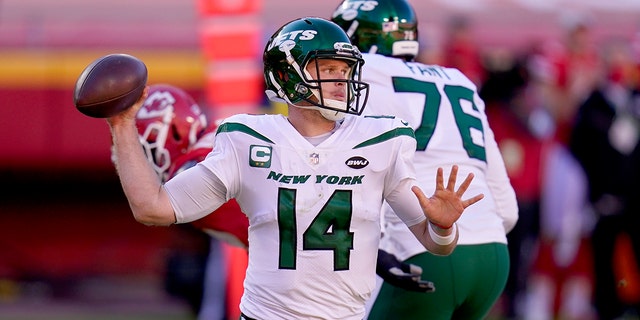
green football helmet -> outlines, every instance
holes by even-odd
[[[350,37],[352,44],[356,45],[362,52],[375,53],[387,56],[402,58],[408,61],[413,61],[418,54],[419,49],[418,36],[418,25],[416,15],[412,6],[405,0],[345,0],[335,9],[331,20],[341,26]]]
[[[336,24],[326,19],[315,17],[308,17],[294,20],[286,24],[274,33],[268,41],[263,54],[264,74],[266,85],[266,93],[271,101],[284,102],[302,108],[316,109],[326,118],[330,120],[340,120],[347,114],[359,115],[363,112],[368,96],[368,84],[360,81],[361,69],[364,61],[357,47],[353,46],[345,32]],[[321,59],[337,59],[345,61],[350,67],[347,76],[340,79],[321,79],[319,75],[314,78],[307,70],[307,64],[316,63]],[[344,102],[323,97],[321,86],[327,83],[344,83],[347,88]]]

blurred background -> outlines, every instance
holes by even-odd
[[[0,319],[194,319],[194,314],[187,301],[166,288],[167,262],[177,245],[173,228],[146,227],[133,220],[110,160],[110,136],[104,120],[85,117],[73,107],[73,85],[85,66],[97,58],[110,53],[129,53],[145,61],[149,71],[149,83],[170,83],[186,90],[217,119],[237,112],[279,112],[284,109],[266,102],[262,89],[261,52],[268,37],[285,22],[305,15],[329,17],[340,1],[248,0],[120,0],[98,1],[64,0],[0,0],[0,177],[4,190],[0,195]],[[492,121],[521,205],[521,221],[512,236],[513,276],[504,299],[491,314],[497,319],[518,318],[535,303],[534,295],[555,296],[555,290],[538,290],[535,263],[546,231],[540,209],[545,144],[550,140],[568,143],[577,108],[603,80],[628,81],[629,88],[637,89],[640,54],[640,0],[414,0],[420,24],[421,62],[458,67],[480,87]],[[631,258],[632,271],[628,271],[622,299],[632,306],[640,301],[640,287],[633,287],[637,266]],[[588,238],[598,215],[579,215],[582,226],[575,239]],[[587,288],[591,289],[596,277],[587,272]]]

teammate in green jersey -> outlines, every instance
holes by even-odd
[[[369,301],[370,319],[484,319],[504,289],[509,272],[509,258],[506,235],[514,226],[518,218],[518,209],[514,191],[507,175],[503,160],[484,112],[484,103],[479,96],[473,82],[458,70],[434,65],[427,65],[414,61],[419,49],[417,17],[412,7],[406,0],[384,0],[368,1],[344,0],[333,13],[332,20],[341,26],[363,53],[365,63],[361,79],[370,84],[370,97],[365,114],[391,114],[407,120],[415,133],[417,141],[414,160],[419,186],[424,190],[433,191],[435,174],[439,168],[458,164],[460,173],[476,175],[469,191],[486,195],[486,199],[468,209],[457,223],[460,230],[458,246],[451,255],[443,257],[418,242],[403,222],[398,220],[393,210],[387,210],[381,249],[397,256],[401,261],[420,266],[423,270],[422,277],[433,282],[436,289],[433,293],[416,293],[384,282],[375,301]]]

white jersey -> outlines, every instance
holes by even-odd
[[[213,150],[204,161],[168,182],[164,187],[169,194],[179,223],[199,218],[202,212],[212,212],[212,208],[192,209],[203,205],[197,203],[211,194],[218,178],[226,189],[226,195],[212,201],[214,207],[227,199],[235,198],[249,219],[249,261],[240,308],[247,316],[262,319],[364,319],[365,303],[375,286],[376,255],[380,237],[380,213],[384,198],[414,176],[413,157],[416,144],[412,129],[397,119],[348,116],[331,136],[317,146],[311,144],[295,130],[283,115],[234,115],[220,125]],[[402,216],[402,220],[411,225],[424,220],[424,215],[419,207],[414,214]]]
[[[433,194],[435,186],[435,173],[438,167],[444,167],[446,175],[453,164],[459,165],[459,177],[463,177],[472,172],[475,176],[466,194],[471,195],[483,193],[486,198],[467,208],[457,223],[459,228],[459,245],[496,242],[507,243],[506,233],[512,229],[519,217],[515,193],[511,185],[499,150],[485,113],[485,106],[478,94],[475,85],[457,69],[411,62],[376,54],[363,54],[366,62],[362,73],[364,81],[370,84],[370,95],[364,113],[369,114],[391,114],[408,121],[415,131],[417,146],[415,165],[419,185],[427,195]],[[426,250],[404,225],[395,224],[392,215],[386,228],[382,247],[403,260]]]

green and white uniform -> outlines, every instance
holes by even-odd
[[[466,193],[472,195],[483,193],[486,198],[467,208],[457,223],[459,230],[458,247],[451,256],[432,258],[453,262],[446,264],[451,270],[433,273],[434,265],[419,263],[425,271],[422,277],[435,283],[436,292],[414,296],[425,300],[414,305],[407,301],[405,296],[386,295],[376,301],[372,312],[375,316],[407,319],[403,313],[384,313],[388,304],[406,307],[407,315],[422,316],[419,307],[432,307],[428,301],[439,301],[431,311],[448,309],[438,298],[450,292],[445,286],[476,286],[473,282],[466,283],[454,282],[455,279],[463,279],[455,272],[459,264],[453,261],[476,261],[484,263],[495,263],[495,269],[475,268],[488,274],[477,273],[474,281],[486,281],[496,279],[491,288],[480,290],[457,290],[459,295],[448,297],[441,301],[449,301],[451,305],[458,306],[470,300],[484,296],[486,301],[481,308],[494,302],[486,296],[500,294],[508,277],[507,233],[513,228],[518,218],[518,209],[514,191],[511,185],[499,150],[485,113],[485,105],[479,96],[475,85],[457,69],[411,62],[376,54],[362,54],[366,61],[363,71],[363,81],[370,83],[370,95],[365,114],[391,114],[408,121],[415,131],[417,146],[414,162],[419,185],[428,196],[434,193],[435,173],[438,167],[444,167],[445,175],[454,163],[459,166],[458,175],[463,177],[470,173],[475,175],[474,179]],[[381,248],[404,260],[424,254],[426,250],[406,227],[399,222],[390,209],[385,212],[386,223]],[[480,250],[459,250],[463,246],[485,246],[489,244],[501,252],[491,261],[458,258],[459,254],[487,253]],[[382,290],[395,290],[386,283]],[[497,273],[499,277],[490,278],[489,273]]]
[[[297,132],[283,115],[235,115],[225,120],[218,129],[214,149],[204,161],[172,179],[164,187],[169,194],[179,223],[195,220],[211,212],[228,199],[235,198],[249,219],[249,261],[240,308],[245,315],[259,319],[364,319],[365,303],[375,286],[376,257],[380,235],[380,212],[385,198],[393,206],[401,220],[410,226],[424,221],[425,217],[410,187],[415,184],[413,158],[416,142],[411,128],[398,119],[347,116],[327,139],[315,146]]]

